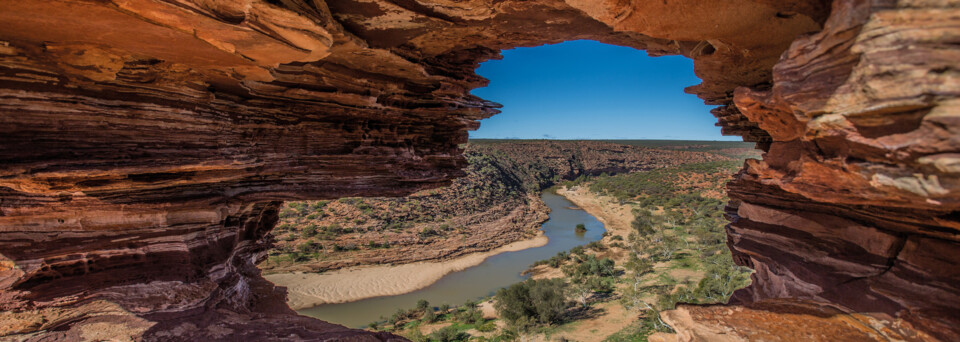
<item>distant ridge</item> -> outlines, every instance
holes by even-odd
[[[664,148],[681,149],[693,151],[705,151],[730,148],[754,148],[755,144],[751,142],[731,141],[703,140],[684,140],[642,139],[499,139],[477,138],[471,138],[468,143],[479,144],[477,145],[488,144],[518,142],[551,141],[597,141],[652,148]]]

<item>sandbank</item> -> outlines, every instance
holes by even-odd
[[[480,264],[488,257],[502,253],[522,250],[547,245],[548,239],[541,231],[536,237],[511,243],[489,251],[473,253],[444,261],[426,261],[392,266],[384,265],[352,267],[318,274],[312,273],[282,273],[263,276],[268,280],[279,286],[285,286],[288,290],[288,305],[295,310],[313,307],[325,304],[350,302],[369,298],[404,294],[427,287],[450,273],[460,271]]]

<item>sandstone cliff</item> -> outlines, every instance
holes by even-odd
[[[681,54],[692,58],[702,83],[686,90],[719,107],[713,111],[725,133],[740,135],[767,151],[762,161],[749,161],[730,186],[729,243],[739,263],[757,269],[752,286],[736,295],[736,303],[776,315],[783,306],[756,306],[771,297],[823,303],[841,312],[861,312],[923,338],[956,339],[960,322],[960,258],[957,254],[960,225],[960,107],[960,15],[955,1],[817,0],[654,1],[582,0],[491,1],[149,0],[2,0],[0,4],[0,323],[0,334],[18,339],[277,340],[392,337],[351,331],[292,316],[280,291],[262,279],[253,264],[264,256],[266,234],[276,223],[280,201],[358,196],[396,196],[448,184],[465,165],[459,146],[480,119],[496,113],[497,105],[467,94],[486,82],[472,73],[480,61],[497,57],[499,49],[585,38],[644,49],[653,54]],[[707,322],[749,335],[750,321],[733,320],[721,310]]]

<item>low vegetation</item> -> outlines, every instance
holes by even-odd
[[[721,188],[729,176],[741,165],[739,161],[727,161],[683,165],[679,167],[631,174],[601,177],[591,180],[589,187],[592,192],[609,195],[632,207],[633,220],[626,244],[630,253],[624,265],[624,275],[620,301],[625,307],[641,314],[642,324],[633,325],[607,339],[612,341],[631,340],[643,340],[651,333],[657,331],[670,332],[671,328],[660,319],[659,312],[675,308],[677,303],[725,303],[735,290],[749,284],[749,269],[735,265],[725,243],[723,208],[726,202]],[[696,271],[701,277],[679,280],[670,276],[670,269]]]
[[[457,180],[451,187],[424,191],[410,196],[398,198],[344,198],[333,201],[316,201],[286,202],[280,213],[281,222],[272,233],[277,242],[267,261],[259,266],[269,273],[290,270],[303,270],[295,267],[303,265],[317,271],[348,266],[363,260],[375,263],[378,258],[390,256],[395,263],[397,254],[407,258],[407,263],[435,256],[417,254],[427,246],[466,253],[476,251],[469,248],[451,248],[445,244],[462,241],[468,245],[483,245],[475,242],[485,242],[492,246],[499,245],[497,238],[517,240],[536,233],[538,216],[531,213],[519,212],[521,220],[499,221],[514,211],[532,211],[532,198],[512,170],[503,166],[504,162],[494,157],[469,151],[466,155],[470,163],[466,177]]]
[[[578,233],[585,233],[587,230],[584,224],[578,224],[577,226],[576,224],[575,231]]]
[[[413,341],[438,341],[442,342],[465,341],[472,337],[468,332],[479,333],[494,333],[497,329],[494,320],[485,319],[476,301],[468,301],[459,306],[444,305],[437,307],[431,306],[426,300],[420,300],[414,308],[407,310],[399,310],[390,317],[382,317],[381,321],[370,323],[368,327],[371,330],[380,330],[391,331],[402,335]],[[429,333],[423,333],[428,327],[433,327]]]
[[[679,303],[719,303],[727,301],[733,291],[749,284],[749,270],[734,264],[725,244],[723,209],[725,198],[722,185],[741,161],[727,161],[691,164],[665,169],[611,176],[604,175],[568,181],[564,185],[588,187],[591,192],[616,199],[614,204],[629,209],[633,217],[629,232],[607,236],[601,241],[578,247],[537,263],[533,266],[558,270],[560,275],[549,278],[534,277],[498,291],[491,300],[498,316],[497,320],[469,319],[472,304],[423,316],[415,323],[405,323],[392,329],[416,341],[460,341],[464,340],[493,341],[528,340],[536,336],[563,340],[570,332],[585,329],[577,324],[582,321],[599,318],[605,310],[621,308],[638,319],[608,336],[592,336],[609,341],[644,341],[653,332],[672,332],[671,328],[660,317],[660,312],[672,309]],[[421,326],[452,323],[429,334],[420,333]],[[486,333],[477,328],[478,324],[496,328]]]
[[[517,207],[532,210],[516,217],[531,219],[538,192],[552,185],[581,189],[613,199],[611,205],[624,210],[632,218],[628,232],[606,233],[603,239],[559,253],[532,266],[532,278],[498,291],[495,296],[483,300],[488,311],[494,309],[498,318],[486,319],[475,301],[456,306],[433,306],[425,301],[370,324],[369,329],[391,331],[415,341],[503,341],[539,339],[563,339],[583,329],[581,322],[603,322],[610,311],[631,319],[600,336],[609,341],[644,341],[651,333],[672,331],[659,314],[681,303],[724,303],[735,290],[749,283],[749,270],[735,265],[725,245],[723,210],[726,200],[723,185],[742,164],[742,157],[756,154],[741,144],[725,143],[678,144],[647,142],[660,150],[598,142],[566,142],[538,141],[520,142],[472,141],[466,154],[471,165],[466,176],[445,189],[428,190],[403,198],[348,198],[331,201],[288,202],[280,212],[281,222],[273,234],[278,247],[271,251],[269,260],[261,265],[268,272],[290,266],[311,265],[313,271],[352,265],[353,260],[377,261],[377,255],[404,256],[399,262],[418,261],[417,250],[449,250],[467,253],[472,250],[441,244],[450,243],[473,246],[480,242],[495,246],[524,237],[523,229],[535,230],[539,222],[520,222],[506,227],[495,222]],[[588,229],[583,223],[572,227],[579,235]],[[491,241],[491,236],[508,236],[508,241]],[[599,339],[594,334],[572,339]],[[492,226],[502,231],[487,231]]]
[[[587,175],[598,175],[604,172],[619,173],[673,167],[689,162],[708,162],[728,159],[715,153],[669,149],[658,149],[594,141],[471,141],[464,154],[469,162],[465,177],[458,179],[449,187],[422,191],[405,197],[393,198],[342,198],[337,200],[286,202],[280,212],[280,224],[271,232],[275,245],[266,261],[259,264],[265,273],[304,272],[317,272],[344,267],[385,262],[398,263],[451,258],[470,253],[484,251],[515,241],[532,237],[546,216],[538,196],[541,190],[563,181]],[[426,251],[449,251],[441,255]]]

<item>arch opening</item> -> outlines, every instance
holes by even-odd
[[[636,300],[660,290],[647,304],[667,311],[677,303],[724,303],[735,290],[749,284],[749,271],[735,264],[725,244],[723,207],[727,200],[723,185],[747,158],[760,158],[752,143],[716,140],[722,136],[709,112],[713,107],[682,90],[701,82],[693,73],[693,61],[683,56],[649,57],[644,51],[592,41],[572,41],[563,43],[502,51],[502,57],[479,64],[476,74],[489,80],[489,86],[472,90],[472,95],[500,103],[502,112],[481,122],[480,128],[464,147],[469,164],[465,177],[455,180],[453,185],[397,198],[347,198],[331,201],[287,202],[280,212],[280,222],[273,232],[277,244],[261,267],[269,280],[288,289],[289,303],[302,314],[345,326],[393,330],[398,326],[430,326],[420,318],[429,309],[417,308],[418,301],[427,301],[433,307],[462,305],[466,301],[487,301],[499,289],[520,283],[535,273],[552,273],[572,286],[579,281],[560,269],[577,266],[578,256],[557,257],[575,252],[613,262],[618,271],[601,278],[618,284],[630,278],[645,284],[631,293]],[[604,314],[556,322],[562,328],[588,319],[618,321],[593,337],[600,339],[616,333],[648,334],[654,331],[633,331],[640,323]],[[611,289],[607,295],[584,292],[580,298],[606,307],[609,312],[639,313],[639,304],[614,300],[624,289]],[[569,208],[592,198],[609,198],[600,212],[594,206],[572,215]],[[633,262],[650,263],[650,270],[629,270]],[[450,265],[462,265],[451,273],[434,274]],[[624,216],[601,216],[610,209]],[[369,282],[374,268],[381,278]],[[503,251],[503,245],[514,246],[518,251]],[[572,228],[586,222],[583,232]],[[398,272],[422,274],[420,278]],[[412,328],[426,335],[431,331]],[[551,262],[559,266],[544,269]]]
[[[467,165],[460,148],[478,121],[495,113],[497,105],[468,93],[485,83],[473,70],[502,49],[584,39],[691,57],[703,83],[688,89],[710,104],[724,134],[738,135],[767,151],[762,161],[747,162],[728,187],[729,244],[737,263],[755,268],[754,285],[733,295],[734,311],[722,306],[681,307],[669,321],[700,331],[741,331],[797,341],[796,331],[834,331],[822,313],[842,320],[855,311],[891,329],[860,329],[890,339],[956,339],[958,233],[957,123],[955,30],[929,30],[956,26],[956,9],[942,2],[883,4],[855,0],[680,2],[566,1],[427,2],[365,1],[261,1],[133,0],[129,1],[7,1],[0,16],[0,237],[0,319],[15,318],[0,334],[54,339],[93,335],[101,339],[249,340],[255,337],[331,339],[358,335],[386,339],[389,333],[363,333],[296,316],[283,302],[284,292],[263,279],[253,263],[263,258],[284,200],[329,199],[347,196],[398,196],[449,184]],[[774,318],[785,312],[811,312],[785,326]],[[775,322],[754,329],[738,322]]]
[[[708,113],[717,106],[705,105],[702,100],[683,91],[702,82],[694,73],[693,60],[680,55],[652,57],[644,51],[630,47],[610,45],[595,41],[578,40],[536,47],[524,47],[501,51],[501,58],[481,63],[475,73],[489,80],[489,86],[472,90],[471,94],[503,105],[502,113],[483,120],[479,129],[470,133],[470,139],[526,139],[605,140],[642,139],[649,140],[702,140],[739,141],[741,137],[721,135],[715,119]]]

